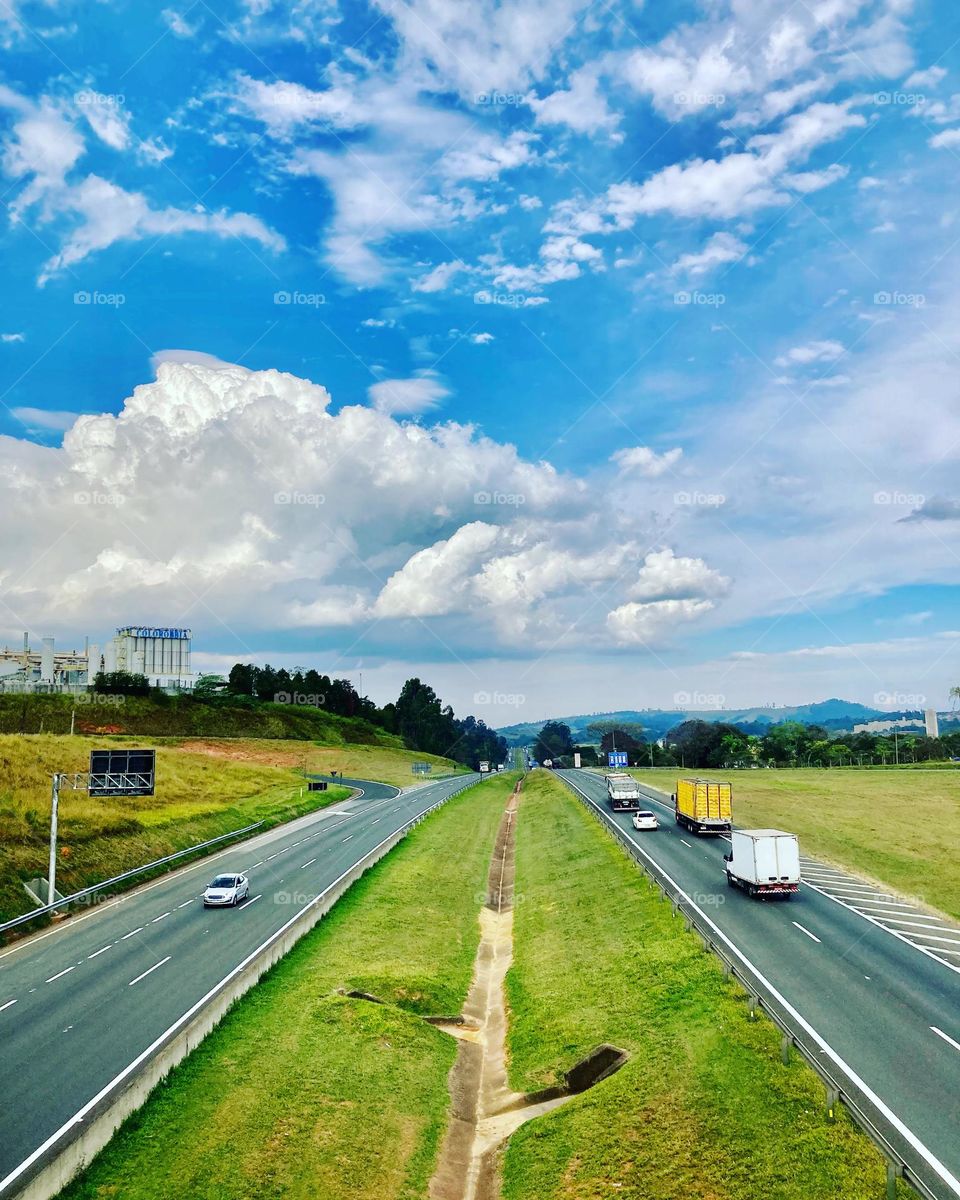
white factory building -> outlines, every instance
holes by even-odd
[[[190,628],[128,625],[117,629],[115,635],[102,645],[85,640],[84,649],[58,650],[53,637],[42,637],[40,648],[31,647],[29,634],[24,633],[22,648],[0,647],[0,688],[7,691],[60,690],[84,690],[100,672],[123,671],[146,676],[151,685],[173,690],[192,687],[191,646],[192,635]]]

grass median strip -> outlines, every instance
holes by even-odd
[[[546,772],[537,771],[526,782],[522,820],[518,823],[514,963],[506,979],[510,1011],[511,1087],[527,1092],[557,1084],[566,1068],[598,1044],[608,1041],[629,1051],[631,1059],[613,1078],[515,1133],[504,1156],[504,1200],[567,1200],[613,1194],[633,1200],[690,1200],[753,1200],[764,1195],[782,1200],[871,1200],[884,1193],[885,1169],[879,1154],[842,1113],[835,1125],[824,1123],[822,1085],[798,1057],[787,1067],[780,1062],[778,1034],[769,1022],[748,1020],[744,1002],[646,879],[565,787]]]
[[[507,776],[468,790],[427,819],[381,864],[364,876],[314,931],[228,1014],[220,1026],[162,1085],[79,1179],[62,1192],[62,1200],[164,1200],[172,1194],[198,1200],[245,1200],[255,1197],[423,1200],[448,1115],[447,1075],[456,1055],[454,1040],[419,1017],[459,1012],[469,985],[479,934],[476,911],[484,891],[494,836],[515,776]],[[374,1003],[340,994],[339,989],[370,994],[385,1002]]]

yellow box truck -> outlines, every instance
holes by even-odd
[[[676,822],[696,834],[730,833],[732,825],[732,790],[730,782],[720,782],[698,778],[678,779],[674,797]]]

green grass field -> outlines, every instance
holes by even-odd
[[[509,974],[511,1084],[528,1091],[556,1083],[565,1069],[599,1043],[609,1041],[630,1051],[631,1059],[619,1073],[550,1114],[522,1127],[512,1138],[504,1160],[504,1200],[589,1200],[613,1194],[628,1200],[758,1200],[872,1200],[885,1193],[882,1157],[843,1115],[831,1126],[822,1117],[823,1090],[814,1073],[797,1059],[786,1068],[779,1060],[779,1032],[766,1020],[751,1021],[735,986],[724,981],[718,965],[683,928],[646,879],[560,782],[542,770],[528,777],[517,827],[517,892],[514,964]]]
[[[515,776],[505,776],[468,791],[437,812],[355,886],[314,931],[228,1014],[220,1026],[160,1087],[77,1182],[65,1189],[62,1200],[167,1200],[172,1196],[217,1200],[282,1197],[286,1200],[424,1200],[449,1105],[446,1078],[455,1056],[455,1042],[416,1015],[459,1012],[469,984],[479,936],[477,896],[484,891],[496,828]],[[367,990],[390,1002],[380,1006],[339,996],[336,988]]]
[[[960,920],[960,862],[955,851],[960,842],[960,773],[934,769],[878,770],[852,768],[814,769],[719,772],[698,772],[712,778],[730,778],[733,786],[735,824],[744,827],[777,827],[798,834],[803,852],[859,872]],[[689,773],[658,769],[632,771],[635,776],[669,792],[674,792],[677,776]]]

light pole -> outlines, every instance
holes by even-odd
[[[52,806],[48,874],[48,904],[52,905],[56,898],[55,882],[56,878],[56,856],[58,821],[58,808],[60,785],[61,778],[60,773],[54,773],[52,779],[52,793],[51,802]]]

